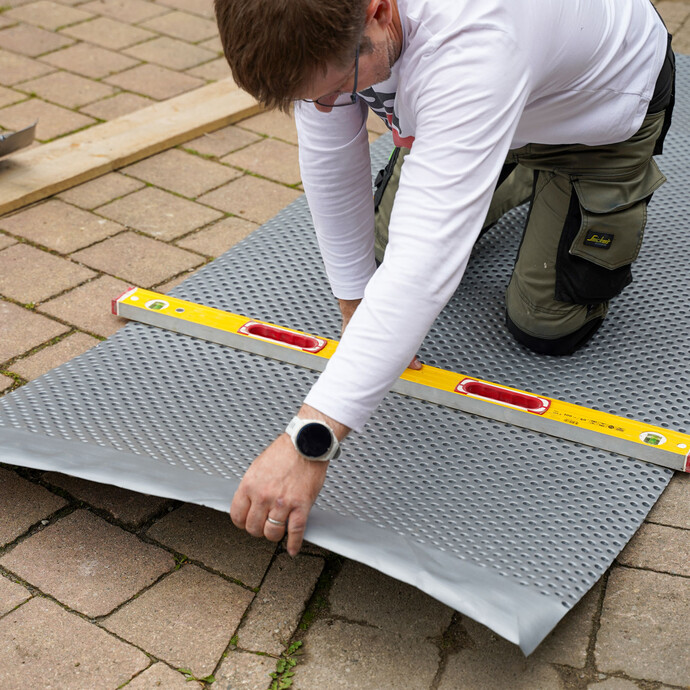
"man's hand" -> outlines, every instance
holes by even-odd
[[[245,474],[233,499],[230,512],[233,523],[253,536],[258,537],[264,536],[271,541],[279,542],[288,531],[287,551],[292,556],[296,556],[301,547],[309,512],[324,482],[329,462],[309,461],[299,454],[287,434],[283,433],[260,455],[253,462]],[[298,416],[305,418],[324,419],[331,427],[340,441],[350,429],[330,419],[313,408],[304,405]]]
[[[342,318],[341,338],[349,322],[360,303],[362,299],[352,300],[348,300],[338,299]],[[415,354],[408,367],[409,368],[415,370],[420,370],[423,366]]]

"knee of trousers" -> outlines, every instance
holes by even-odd
[[[559,356],[572,354],[586,344],[596,332],[602,323],[608,311],[608,303],[592,305],[583,305],[555,302],[551,308],[543,309],[536,308],[521,296],[517,288],[509,289],[506,298],[506,325],[509,331],[520,344],[539,354]]]

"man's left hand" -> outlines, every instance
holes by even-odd
[[[300,551],[309,512],[325,480],[328,462],[309,461],[299,454],[288,435],[283,433],[262,453],[258,456],[247,470],[233,499],[230,512],[233,523],[253,536],[258,537],[264,536],[274,542],[280,541],[288,531],[287,551],[293,557]],[[311,407],[305,412],[305,405],[299,416],[327,419]],[[331,424],[340,440],[349,429],[330,420]]]

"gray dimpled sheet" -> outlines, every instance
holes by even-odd
[[[485,624],[529,653],[600,577],[640,525],[673,473],[644,463],[391,393],[362,432],[347,439],[344,455],[331,466],[326,484],[310,518],[308,539],[410,583]],[[131,324],[105,343],[0,400],[0,461],[50,469],[227,510],[238,482],[253,457],[282,430],[318,375],[311,371],[139,324]],[[425,341],[420,358],[429,364],[683,431],[689,429],[690,405],[686,403],[689,330],[687,281],[681,267],[690,264],[690,245],[685,236],[688,104],[680,100],[661,164],[670,181],[656,194],[633,285],[614,304],[605,324],[591,345],[569,358],[542,358],[517,346],[504,328],[504,293],[520,237],[526,209],[513,211],[477,244],[465,279]],[[304,197],[172,292],[178,297],[333,338],[339,334],[339,311],[328,290]],[[372,148],[375,169],[383,165],[392,145],[386,137]],[[679,90],[682,95],[690,60],[680,58]]]

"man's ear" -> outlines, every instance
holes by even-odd
[[[370,0],[366,12],[366,24],[368,24],[372,21],[375,21],[381,28],[385,28],[391,23],[393,16],[393,9],[392,4],[394,0]]]

